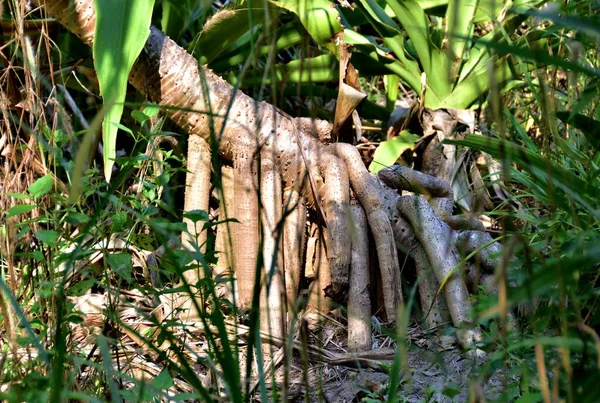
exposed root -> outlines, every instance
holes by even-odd
[[[367,171],[356,148],[348,144],[337,143],[330,146],[334,153],[340,157],[346,164],[352,188],[365,211],[371,231],[374,238],[382,280],[385,312],[388,322],[394,322],[396,315],[396,310],[403,299],[400,283],[400,276],[398,258],[392,227],[383,197],[383,190],[376,178]]]
[[[283,249],[285,273],[285,280],[288,317],[288,323],[290,323],[293,316],[297,313],[298,307],[298,294],[300,287],[300,282],[303,275],[303,264],[304,250],[306,234],[306,222],[307,210],[298,192],[292,189],[287,191],[284,198],[284,245]]]
[[[211,159],[210,146],[202,139],[197,137],[195,138],[190,138],[188,143],[187,166],[189,172],[186,176],[186,185],[187,189],[185,194],[184,207],[185,212],[200,211],[208,211],[210,191]],[[194,251],[196,245],[200,248],[200,252],[205,252],[207,235],[205,230],[203,230],[204,221],[184,218],[184,221],[187,225],[187,231],[182,233],[182,244],[187,250]],[[185,271],[183,274],[186,281],[191,287],[193,294],[197,295],[197,289],[195,286],[204,275],[202,271],[202,265],[196,262],[191,265],[195,268]],[[196,302],[201,307],[203,303],[199,297]],[[191,316],[196,316],[192,312]]]
[[[324,312],[331,308],[331,297],[342,302],[349,282],[352,247],[349,223],[355,215],[350,206],[350,186],[363,209],[375,243],[381,276],[384,311],[387,321],[392,323],[403,299],[397,248],[414,258],[419,273],[422,304],[431,310],[427,325],[434,327],[444,320],[444,309],[432,291],[441,285],[455,327],[467,327],[461,337],[463,344],[470,345],[479,338],[479,330],[468,325],[470,305],[467,288],[458,269],[461,260],[456,242],[468,254],[492,240],[478,232],[458,234],[454,228],[480,229],[474,222],[452,218],[452,190],[445,181],[404,168],[380,171],[380,177],[393,188],[413,192],[409,197],[385,189],[377,179],[367,171],[356,148],[349,144],[328,144],[328,123],[293,119],[265,102],[258,102],[238,91],[206,68],[199,66],[194,58],[152,26],[148,40],[132,71],[130,83],[166,110],[172,120],[189,134],[189,153],[199,152],[188,157],[189,170],[195,173],[197,160],[210,161],[210,156],[201,150],[201,144],[211,144],[221,157],[233,163],[235,180],[234,190],[235,210],[232,215],[241,222],[234,226],[234,261],[240,308],[248,308],[262,274],[270,273],[272,299],[263,309],[274,312],[270,330],[281,335],[285,304],[281,302],[284,294],[292,301],[298,288],[302,252],[285,258],[285,275],[282,261],[272,261],[271,256],[281,256],[281,238],[289,238],[293,246],[301,243],[302,236],[281,225],[283,213],[281,188],[292,189],[298,194],[287,195],[288,200],[297,199],[296,207],[305,204],[314,211],[321,226],[318,245],[312,245],[318,259],[307,258],[306,269],[312,266],[316,271],[308,303]],[[93,40],[95,17],[92,1],[46,0],[40,2],[49,13],[91,45]],[[189,191],[190,202],[186,201],[186,209],[209,209],[206,201],[197,197],[208,197],[209,172],[188,178],[188,189],[194,189],[202,176],[202,186],[198,185],[198,191]],[[263,272],[257,265],[260,229],[257,192],[259,178],[265,212],[263,227]],[[497,264],[495,258],[499,245],[493,243],[477,254],[484,267],[489,268]],[[430,119],[431,132],[450,133],[452,121],[436,115]],[[442,167],[423,167],[448,179],[451,165],[447,160]],[[301,226],[307,214],[299,207],[295,221]],[[189,233],[201,234],[195,225]],[[202,245],[204,238],[198,238],[198,245]],[[262,167],[256,164],[259,154]]]
[[[352,351],[365,351],[371,349],[371,302],[369,294],[370,288],[369,258],[368,253],[369,249],[367,220],[364,211],[359,203],[353,202],[351,206],[352,217],[354,226],[351,228],[352,238],[352,261],[350,270],[350,274],[348,304],[348,349]]]
[[[282,240],[283,236],[281,225],[282,202],[281,179],[273,163],[268,160],[261,160],[261,191],[262,213],[263,248],[263,264],[264,270],[262,274],[261,300],[267,309],[261,309],[261,330],[275,337],[283,338],[284,334],[285,312],[285,290],[283,268]]]

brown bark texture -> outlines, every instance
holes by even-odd
[[[297,122],[268,103],[256,101],[239,91],[209,70],[199,65],[194,58],[156,28],[151,26],[148,40],[133,68],[129,80],[131,84],[151,100],[166,108],[170,118],[190,135],[196,135],[205,139],[220,156],[230,161],[241,171],[249,172],[253,167],[253,161],[259,156],[276,164],[286,188],[296,188],[316,208],[323,206],[327,227],[327,245],[331,275],[330,294],[342,298],[347,290],[351,250],[347,221],[349,180],[345,165],[316,138],[318,133],[309,133],[303,121]],[[90,46],[93,42],[95,19],[93,0],[39,0],[47,13],[58,20]],[[395,290],[387,290],[385,311],[388,319],[393,320],[396,303],[399,297],[398,273],[399,269],[395,249],[377,247],[379,259],[390,264],[384,264],[388,276],[396,281],[386,283]],[[378,207],[368,209],[369,224],[376,215],[378,225],[386,221],[384,209]],[[255,271],[252,254],[245,251],[251,262],[236,262],[236,270]],[[237,217],[244,224],[259,218],[252,205],[246,207],[248,214]],[[370,204],[381,193],[369,194],[358,191],[358,197],[362,205]],[[361,186],[356,180],[369,175],[363,165],[359,175],[349,179],[353,186]],[[247,295],[239,281],[241,305],[247,302]],[[391,237],[391,227],[388,219],[384,229]],[[248,237],[253,236],[255,226],[250,226]],[[247,190],[250,185],[248,179],[243,185]],[[319,122],[315,126],[319,129],[323,124]],[[237,275],[247,277],[247,272]],[[236,253],[236,260],[243,259]],[[371,184],[378,186],[374,178]]]

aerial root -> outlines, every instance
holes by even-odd
[[[368,226],[366,216],[362,206],[354,199],[351,203],[352,220],[353,226],[350,230],[352,235],[352,255],[350,271],[348,303],[348,349],[351,351],[365,351],[371,349],[371,302],[369,294],[370,290],[369,251]]]
[[[376,177],[372,176],[365,167],[358,150],[350,144],[336,143],[328,147],[344,162],[348,171],[348,175],[352,189],[365,211],[370,229],[374,239],[382,282],[385,315],[388,322],[394,322],[396,317],[396,311],[403,299],[400,281],[400,270],[398,256],[392,227],[384,199],[384,191]]]
[[[290,189],[285,192],[283,204],[284,208],[284,231],[283,236],[284,244],[283,248],[285,275],[286,296],[288,316],[288,325],[299,309],[298,302],[298,294],[300,287],[300,283],[303,273],[303,261],[306,235],[306,229],[307,209],[301,198],[299,193],[294,189]]]
[[[236,235],[233,241],[234,251],[234,265],[236,278],[238,305],[240,309],[247,309],[251,307],[255,285],[257,261],[259,249],[259,208],[254,178],[255,174],[252,153],[248,152],[234,157],[234,197],[235,207],[234,216],[238,221],[233,227],[233,231]]]
[[[349,271],[351,255],[351,249],[350,234],[348,225],[349,203],[349,182],[347,169],[343,162],[333,154],[326,152],[321,155],[320,162],[320,170],[324,180],[324,185],[319,191],[323,202],[327,225],[327,255],[331,276],[331,285],[330,294],[332,298],[344,302],[348,291]]]
[[[209,207],[211,164],[211,152],[210,147],[204,139],[198,136],[190,136],[188,140],[187,165],[188,173],[186,176],[186,190],[184,202],[184,212],[199,211],[208,211]],[[200,252],[205,252],[207,235],[203,228],[204,222],[200,220],[194,220],[184,217],[184,222],[187,226],[187,231],[182,232],[182,244],[184,248],[193,252],[196,245],[200,248]],[[193,262],[191,269],[185,271],[183,274],[185,280],[190,286],[192,293],[196,299],[196,304],[191,303],[188,312],[183,314],[189,317],[198,317],[198,313],[196,307],[201,307],[203,302],[199,294],[198,290],[195,286],[204,275],[202,266],[197,262]]]
[[[273,337],[283,338],[285,333],[285,290],[282,246],[283,242],[283,232],[280,224],[282,220],[282,202],[281,177],[273,163],[267,159],[261,159],[261,177],[260,185],[261,189],[263,250],[263,268],[261,290],[261,305],[267,309],[261,309],[261,330]]]

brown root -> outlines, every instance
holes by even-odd
[[[298,192],[292,189],[287,191],[284,198],[284,245],[283,249],[285,273],[286,296],[288,311],[288,323],[290,323],[292,318],[292,314],[295,314],[298,308],[298,293],[300,286],[300,282],[303,271],[303,265],[304,247],[306,235],[306,219],[307,211],[306,207],[302,201]]]
[[[281,178],[272,162],[262,158],[261,165],[261,190],[263,245],[263,265],[261,297],[262,305],[265,309],[260,309],[261,319],[261,330],[273,337],[284,338],[285,310],[285,288],[283,272],[282,233],[280,225],[282,217],[282,201]]]
[[[423,198],[416,196],[403,196],[398,201],[398,208],[414,229],[416,235],[424,249],[439,283],[443,286],[444,294],[454,326],[459,327],[470,322],[468,315],[471,309],[467,288],[460,274],[456,269],[460,261],[454,242],[452,229],[436,216],[432,208]],[[464,330],[459,338],[464,346],[472,346],[474,342],[480,339],[480,333],[478,329],[473,328]]]
[[[320,189],[321,197],[324,202],[324,207],[327,223],[327,255],[331,276],[331,297],[342,302],[345,301],[348,288],[349,271],[351,256],[351,249],[350,234],[348,226],[349,186],[348,174],[345,165],[336,157],[329,153],[323,153],[320,159],[320,168],[325,181],[324,186]]]
[[[220,196],[219,221],[224,221],[217,226],[217,231],[215,243],[215,249],[218,254],[218,260],[214,272],[217,278],[231,280],[226,284],[220,283],[216,284],[219,289],[218,296],[228,298],[233,301],[233,290],[234,288],[232,283],[234,262],[233,253],[233,227],[234,223],[226,221],[233,216],[235,210],[234,195],[234,171],[232,167],[224,165],[221,168],[221,175],[222,193]]]
[[[241,309],[245,309],[251,307],[255,284],[257,260],[259,249],[259,214],[257,193],[254,187],[254,175],[252,159],[248,156],[239,156],[234,162],[234,171],[235,175],[234,192],[235,208],[234,217],[239,221],[232,227],[236,235],[233,243],[234,247],[234,266],[236,277],[238,304]]]
[[[400,273],[398,257],[392,227],[383,197],[384,192],[377,179],[367,171],[356,148],[348,144],[337,143],[330,145],[331,150],[344,161],[348,170],[348,174],[352,188],[361,204],[365,209],[369,225],[374,238],[382,280],[385,312],[388,322],[395,321],[397,308],[403,300],[402,292],[400,284]]]
[[[210,164],[211,156],[210,147],[203,138],[195,137],[190,137],[188,141],[187,165],[189,173],[186,176],[186,190],[184,204],[185,213],[197,210],[208,211],[211,181],[210,183],[211,169]],[[190,251],[196,251],[195,246],[199,247],[201,252],[206,251],[206,245],[207,233],[203,229],[204,221],[194,221],[188,218],[184,218],[184,222],[187,226],[187,230],[182,235],[182,243],[184,248]],[[190,286],[194,295],[198,296],[198,290],[196,285],[200,279],[204,277],[203,266],[197,262],[193,263],[194,268],[188,270],[183,273],[185,280]],[[200,297],[196,298],[197,306],[201,307],[203,303]]]
[[[350,281],[348,301],[348,349],[352,351],[365,351],[371,349],[371,303],[369,294],[370,288],[368,228],[366,216],[363,209],[359,203],[351,203],[351,209],[354,226],[351,228],[352,238],[352,261],[350,271]]]

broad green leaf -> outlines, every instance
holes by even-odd
[[[85,224],[85,223],[89,222],[91,218],[89,216],[82,213],[76,212],[72,212],[65,217],[65,221],[70,224],[75,225]]]
[[[421,89],[420,79],[421,73],[418,64],[415,60],[409,59],[405,54],[395,55],[400,59],[395,59],[389,55],[366,37],[350,29],[345,29],[344,34],[344,38],[345,42],[354,46],[355,50],[352,61],[355,66],[360,72],[362,76],[371,75],[380,75],[392,73],[397,75],[414,90],[420,93]],[[400,35],[397,40],[402,40]]]
[[[40,230],[35,233],[36,238],[41,242],[50,246],[55,246],[58,239],[60,235],[58,232],[51,230]]]
[[[161,31],[174,40],[177,40],[182,29],[185,23],[185,8],[183,7],[174,5],[172,0],[163,0],[162,4]]]
[[[376,173],[382,169],[393,165],[403,152],[413,147],[415,142],[419,139],[419,136],[412,134],[407,131],[402,131],[399,136],[387,141],[382,142],[375,151],[373,160],[369,167],[369,172]]]
[[[131,255],[123,252],[124,253],[107,253],[105,256],[107,259],[108,264],[112,271],[120,277],[129,283],[131,283],[132,279],[132,274],[133,268]]]
[[[448,384],[443,388],[442,393],[443,395],[448,397],[452,400],[453,399],[460,394],[461,390],[461,388],[457,385],[456,384],[452,382]]]
[[[31,198],[31,197],[32,196],[21,193],[8,192],[7,195],[10,197],[21,200],[27,200]]]
[[[421,93],[421,81],[420,83],[421,71],[417,62],[410,57],[405,49],[404,39],[403,34],[397,24],[389,17],[381,6],[375,0],[362,0],[357,3],[357,7],[362,11],[370,25],[376,30],[378,34],[382,37],[384,45],[390,49],[394,54],[396,60],[396,64],[387,64],[386,66],[405,81],[409,86],[419,94]],[[377,53],[384,52],[377,48],[375,44],[352,30],[346,29],[344,33],[344,40],[348,43],[370,45],[376,47]],[[372,58],[377,55],[362,46],[356,50],[370,53]],[[359,51],[355,55],[359,57]],[[366,74],[361,71],[361,75]]]
[[[331,54],[324,54],[316,57],[294,60],[284,65],[277,65],[271,68],[270,74],[265,77],[264,70],[248,71],[243,80],[243,86],[248,86],[256,84],[268,85],[273,83],[273,79],[277,83],[305,83],[328,82],[334,82],[338,81],[339,70],[337,66],[337,59]],[[236,84],[237,79],[237,75],[233,73],[225,78],[230,82]]]
[[[490,89],[491,77],[488,69],[483,69],[476,74],[472,74],[467,78],[459,83],[447,97],[438,100],[437,108],[448,108],[465,109],[471,106],[483,95]],[[496,82],[502,87],[513,78],[511,69],[506,60],[502,59],[494,66],[493,70]]]
[[[150,119],[151,118],[141,111],[137,110],[133,110],[131,113],[132,118],[138,122],[139,123],[143,123]]]
[[[399,75],[386,75],[384,78],[384,84],[386,92],[386,104],[388,108],[393,109],[398,98],[399,88]]]
[[[471,40],[472,34],[473,21],[475,16],[479,0],[456,0],[449,1],[446,13],[446,35],[449,45],[449,49],[452,53],[454,58],[458,61],[462,60],[467,43]]]
[[[158,390],[164,390],[169,388],[174,385],[173,384],[174,382],[167,369],[165,369],[160,373],[152,380],[151,385]]]
[[[425,73],[428,74],[432,71],[432,64],[433,62],[431,57],[434,47],[431,41],[431,36],[429,25],[429,21],[423,10],[415,0],[391,0],[387,3],[392,9],[413,43],[421,64]],[[434,67],[439,69],[439,66]]]
[[[339,21],[340,17],[339,13],[335,7],[334,3],[327,0],[270,0],[270,3],[289,11],[297,15],[301,22],[312,38],[316,42],[320,45],[327,47],[330,51],[334,51],[335,46],[332,40],[337,34],[343,31],[343,27]]]
[[[95,0],[96,14],[95,38],[93,48],[94,66],[98,77],[98,81],[104,105],[107,109],[103,124],[104,164],[104,173],[107,181],[110,181],[115,156],[116,139],[118,128],[115,124],[119,124],[123,111],[123,104],[125,100],[128,77],[133,64],[139,55],[148,37],[154,3],[154,0]]]
[[[406,31],[413,45],[421,65],[426,76],[427,88],[425,95],[425,105],[433,110],[442,107],[440,100],[446,97],[450,94],[452,83],[450,72],[451,61],[432,41],[432,33],[429,26],[429,21],[424,11],[415,0],[389,0],[388,4],[392,9],[403,27]]]
[[[72,295],[76,296],[80,296],[84,294],[96,283],[96,279],[92,278],[91,279],[81,280],[72,285],[69,289],[69,293]]]
[[[489,47],[487,47],[479,40],[469,51],[468,59],[462,64],[460,71],[460,75],[457,82],[459,83],[465,79],[471,74],[476,74],[472,72],[478,72],[482,69],[487,69],[488,63],[492,57],[492,53]],[[494,37],[492,32],[484,37],[490,40]]]
[[[6,218],[11,218],[11,217],[30,212],[35,209],[38,205],[24,204],[20,204],[12,207],[8,210]]]
[[[51,191],[53,186],[53,180],[52,175],[48,174],[38,179],[32,184],[28,188],[28,192],[35,198],[39,198],[45,195]]]
[[[269,10],[262,7],[250,8],[245,3],[243,6],[223,8],[207,21],[199,37],[194,49],[197,58],[201,64],[206,64],[211,62],[224,51],[227,49],[243,35],[249,31],[252,27],[262,23],[265,19],[265,13],[269,13]]]

